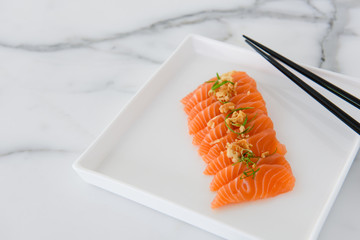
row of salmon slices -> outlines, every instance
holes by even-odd
[[[217,191],[217,195],[211,204],[212,209],[232,203],[237,203],[272,197],[292,190],[296,182],[289,164],[284,157],[286,150],[285,146],[277,140],[272,120],[268,116],[264,99],[257,89],[255,80],[250,77],[244,72],[232,71],[213,78],[205,82],[181,100],[188,118],[189,133],[193,136],[193,144],[199,146],[198,153],[207,165],[203,174],[214,176],[209,188],[213,191]]]

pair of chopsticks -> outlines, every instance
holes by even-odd
[[[276,60],[279,60],[321,86],[359,109],[360,109],[360,100],[354,96],[345,91],[313,73],[295,63],[263,45],[248,37],[244,35],[242,36],[246,39],[245,42],[247,43],[262,56],[275,67],[306,92],[317,101],[342,121],[360,135],[360,123],[353,118],[334,104],[291,72]]]

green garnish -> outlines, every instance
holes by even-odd
[[[245,118],[245,119],[242,125],[245,126],[247,122],[248,116],[247,114]],[[240,126],[239,125],[239,127],[240,127]]]
[[[258,113],[256,113],[253,118],[252,118],[247,122],[249,122],[253,121],[256,117]]]
[[[241,150],[246,152],[244,153],[240,153],[242,154],[238,161],[233,164],[234,165],[238,163],[243,162],[248,166],[246,167],[251,167],[249,166],[255,164],[256,166],[256,162],[254,162],[250,159],[258,159],[262,157],[260,157],[255,155],[251,150],[247,149],[245,149]]]
[[[207,83],[214,83],[211,89],[214,90],[213,88],[215,84],[216,85],[217,85],[220,79],[220,77],[218,73],[216,73],[217,77],[217,78],[216,82],[215,80],[211,80],[204,82]]]
[[[220,83],[219,82],[221,79],[218,73],[216,73],[217,79],[216,81],[212,80],[208,81],[205,82],[208,83],[215,83],[212,86],[210,92],[209,90],[209,94],[211,92],[215,92],[215,90],[219,88],[223,85],[229,83],[233,85],[235,85],[234,82],[228,81],[227,80]],[[220,99],[219,102],[223,104],[227,103],[229,102],[222,102]]]
[[[211,90],[215,90],[222,86],[223,85],[227,83],[229,83],[233,85],[234,85],[234,83],[230,81],[226,81],[228,80],[224,81],[220,83],[218,83],[218,81],[214,83],[214,84],[211,89]]]
[[[240,179],[243,179],[247,177],[252,176],[253,180],[255,178],[255,174],[259,171],[260,168],[259,168],[255,170],[254,169],[256,166],[257,161],[252,161],[252,159],[259,159],[260,157],[255,155],[251,150],[247,149],[243,149],[242,152],[242,154],[238,161],[233,164],[234,165],[241,162],[242,163],[246,164],[246,167],[250,169],[244,171],[243,174],[245,176],[241,176]]]
[[[216,81],[212,81],[210,82],[215,82],[211,89],[214,90],[213,87],[218,84],[219,80],[221,80],[221,79],[218,73],[216,73],[217,76],[217,80]]]
[[[232,110],[226,117],[225,120],[225,124],[228,129],[232,132],[238,135],[243,134],[245,131],[248,132],[253,128],[249,129],[248,128],[246,129],[241,133],[235,131],[228,125],[226,121],[233,112],[241,110],[251,109],[254,107],[243,107],[245,108],[240,108]],[[237,125],[232,124],[235,126]],[[246,118],[247,120],[247,115]]]
[[[232,84],[233,86],[234,84],[234,83],[230,81],[224,81],[220,83],[219,82],[221,79],[218,73],[216,73],[217,77],[217,80],[215,81],[208,81],[205,83],[209,83],[214,82],[213,86],[212,86],[211,90],[213,90],[213,91],[225,84],[228,83]]]
[[[243,174],[245,176],[240,177],[240,179],[243,179],[247,177],[252,176],[253,180],[255,178],[255,174],[259,171],[260,167],[255,170],[254,169],[256,166],[258,160],[254,161],[251,160],[254,159],[259,159],[260,157],[255,155],[250,149],[243,149],[241,153],[242,154],[238,161],[232,164],[234,165],[238,163],[242,163],[246,164],[246,167],[250,169],[244,171]]]
[[[225,120],[225,124],[228,129],[232,132],[239,135],[240,133],[235,131],[229,126],[228,125],[226,121],[226,118]]]
[[[228,116],[232,113],[236,111],[249,109],[253,109],[255,107],[242,107],[244,108],[239,108],[232,110]]]
[[[274,152],[267,156],[268,157],[274,155],[277,151],[277,146],[275,150],[274,151]]]
[[[250,176],[254,179],[256,174],[259,170],[261,168],[258,168],[255,170],[257,162],[262,157],[258,156],[255,155],[251,150],[247,149],[243,149],[241,153],[242,154],[238,161],[232,164],[233,165],[240,163],[242,163],[246,164],[246,167],[250,169],[244,171],[243,174],[245,176],[241,176],[240,179],[242,179],[246,178]],[[268,157],[276,153],[277,149],[277,147],[274,152],[266,157]],[[256,162],[252,161],[252,159],[258,159]]]
[[[253,128],[255,126],[250,126],[252,127],[248,127],[242,132],[239,134],[244,134],[250,132]]]
[[[258,167],[255,171],[252,167],[251,169],[244,171],[243,174],[245,176],[241,176],[240,179],[244,179],[250,176],[252,176],[253,180],[255,178],[255,174],[261,169],[259,168]]]

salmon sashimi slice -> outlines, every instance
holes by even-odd
[[[206,127],[209,120],[221,114],[219,108],[222,104],[219,102],[215,102],[202,111],[203,112],[198,113],[196,117],[188,123],[189,127],[189,132],[191,135],[196,133]],[[267,110],[264,103],[260,101],[256,102],[248,102],[240,103],[235,106],[236,109],[241,108],[250,108],[244,110],[245,113],[249,113],[260,110],[264,112],[264,114],[267,114]],[[227,116],[227,113],[222,115]]]
[[[251,84],[252,85],[256,88],[256,81],[249,76],[246,72],[234,71],[233,71],[231,75],[233,80],[233,82],[237,83],[239,85]]]
[[[238,163],[236,164],[232,163],[232,164],[226,167],[217,173],[210,184],[210,190],[212,191],[216,191],[226,184],[232,181],[246,170],[246,164],[242,163]]]
[[[193,139],[193,144],[196,145],[200,145],[209,132],[220,124],[224,122],[226,116],[225,115],[227,114],[221,114],[212,119],[214,125],[211,127],[208,126],[206,127],[194,134]],[[249,124],[245,126],[248,127],[252,127],[252,123],[251,125],[252,120],[256,119],[256,116],[265,114],[262,110],[254,109],[247,109],[243,111],[246,113],[247,113],[249,121],[248,120]],[[265,126],[261,127],[264,128]],[[259,130],[254,129],[257,131]]]
[[[196,104],[189,113],[188,115],[188,119],[189,121],[193,119],[197,114],[213,103],[217,101],[218,100],[214,97],[216,96],[211,96],[206,99]],[[247,94],[251,92],[255,92],[257,91],[253,84],[248,83],[243,85],[238,85],[236,88],[236,93],[233,99],[236,99],[237,102],[239,97],[236,97],[240,94]],[[253,97],[254,99],[256,98],[254,97]],[[232,102],[232,100],[229,101]]]
[[[242,84],[239,84],[239,81],[236,88],[236,95],[239,94],[240,94],[257,91],[256,86],[257,85],[253,83],[255,82],[250,82]]]
[[[260,114],[255,120],[246,125],[246,127],[248,127],[252,128],[249,133],[250,135],[254,134],[255,135],[267,129],[271,129],[273,128],[273,124],[271,120],[268,116],[264,114]],[[217,173],[219,171],[232,163],[231,159],[230,159],[226,156],[226,152],[222,152],[219,156],[208,164],[204,172],[204,174],[209,175],[213,175]],[[279,146],[279,152],[285,154],[286,150],[282,149],[285,147],[282,145]]]
[[[229,102],[231,102],[235,104],[235,105],[240,104],[251,102],[262,102],[259,104],[263,104],[265,107],[265,102],[262,97],[260,93],[256,91],[253,92],[249,94],[247,93],[242,93],[234,96]],[[200,102],[195,106],[193,108],[189,114],[188,120],[189,122],[197,116],[197,114],[212,104],[212,103],[217,102],[216,98],[213,96],[209,98],[201,102]]]
[[[251,83],[255,88],[256,86],[256,81],[252,78],[245,72],[241,71],[233,71],[232,76],[235,79],[242,79],[242,84],[247,83]],[[245,80],[246,77],[246,82]]]
[[[223,121],[214,128],[210,130],[201,143],[198,150],[199,155],[202,156],[208,153],[211,148],[214,144],[214,143],[228,134],[228,129],[226,126],[224,121]]]
[[[194,134],[206,127],[208,122],[215,117],[221,114],[219,108],[221,105],[221,103],[219,102],[215,102],[199,113],[197,115],[194,119],[189,122],[189,132],[190,134]]]
[[[229,130],[225,123],[225,121],[222,121],[215,127],[209,130],[207,135],[206,135],[201,143],[198,151],[200,155],[201,156],[207,154],[212,146],[214,142],[223,137],[229,133]],[[254,134],[262,130],[270,125],[273,126],[269,123],[261,125],[258,128],[258,125],[253,126],[253,122],[259,115],[261,119],[265,119],[264,118],[260,116],[265,116],[265,118],[267,118],[271,121],[269,117],[262,112],[261,110],[253,109],[252,110],[248,109],[243,111],[247,113],[248,123],[243,127],[245,128],[249,127],[254,129],[251,129],[251,133]]]
[[[206,126],[206,127],[199,131],[195,134],[193,136],[193,142],[191,142],[195,145],[200,145],[203,140],[205,137],[209,132],[212,128],[211,128],[208,126]],[[217,127],[216,126],[224,121],[225,117],[223,114],[221,114],[212,119],[213,123],[214,123],[213,127]]]
[[[251,129],[249,132],[250,135],[254,135],[262,131],[271,128],[269,129],[273,129],[273,123],[271,119],[268,115],[264,114],[257,114],[252,121],[251,121],[245,126],[248,127]]]
[[[183,102],[186,102],[184,109],[187,115],[191,111],[194,106],[200,102],[208,98],[209,96],[208,94],[213,84],[212,82],[217,80],[216,76],[208,81],[199,86],[191,95],[192,96],[186,96]],[[256,87],[256,81],[251,78],[244,72],[235,72],[235,70],[232,74],[234,83],[238,83],[240,85],[244,84],[249,83]]]
[[[209,127],[206,127],[204,128],[196,133],[197,134],[194,134],[192,142],[193,145],[200,145],[203,140],[207,134],[208,134],[210,129]]]
[[[228,142],[232,142],[237,138],[237,134],[233,133],[229,133],[224,137],[218,140],[220,141],[216,143],[210,149],[208,154],[202,156],[202,160],[203,158],[204,162],[209,163],[218,156],[219,156],[220,153],[225,150],[226,146],[226,145]]]
[[[275,136],[276,132],[271,128],[272,124],[267,126],[270,128],[266,128],[259,132],[248,138],[246,141],[253,145],[252,150],[256,156],[260,156],[262,153],[267,152],[270,154],[275,152],[279,154],[284,155],[287,151],[285,146],[278,141]],[[209,175],[213,175],[222,169],[232,164],[232,160],[227,157],[226,152],[222,153],[212,161],[210,161],[205,170],[203,174]],[[265,127],[267,125],[262,125]]]
[[[255,178],[250,177],[244,178],[238,177],[233,180],[219,189],[215,198],[211,204],[211,208],[216,208],[232,203],[238,203],[273,197],[278,195],[289,191],[293,189],[295,183],[295,179],[291,172],[283,165],[277,165],[263,164],[257,173]]]
[[[221,170],[232,164],[233,164],[232,159],[230,159],[227,155],[227,154],[226,150],[225,150],[221,152],[218,157],[209,163],[206,167],[203,173],[206,175],[214,175]]]
[[[188,100],[185,106],[184,105],[184,110],[186,114],[189,114],[193,107],[200,102],[208,98],[208,93],[210,90],[213,84],[214,83],[205,83],[204,85],[196,90]]]
[[[265,104],[265,102],[261,94],[257,91],[254,91],[250,93],[245,93],[239,94],[235,96],[231,99],[231,103],[232,102],[236,104],[250,102],[257,102],[259,101]]]
[[[262,153],[267,152],[271,154],[275,152],[279,154],[284,155],[287,151],[285,145],[281,144],[276,138],[276,134],[275,130],[269,128],[259,133],[249,137],[247,140],[248,143],[252,145],[251,149],[256,156],[260,156]]]
[[[246,170],[250,168],[243,162],[238,163],[234,164],[233,162],[225,168],[218,172],[214,177],[210,185],[210,190],[215,191],[216,191],[226,184],[228,183],[240,175]],[[255,163],[256,163],[256,169],[261,167],[261,165],[266,164],[274,164],[281,165],[285,166],[291,173],[291,168],[289,164],[285,159],[283,155],[275,153],[276,154],[271,155],[264,158],[257,159],[255,158],[251,160]]]
[[[237,109],[242,108],[250,108],[252,109],[247,109],[247,111],[253,111],[260,110],[264,112],[264,114],[267,114],[267,110],[264,102],[260,101],[255,101],[257,102],[245,102],[237,103],[235,108]]]
[[[215,96],[212,96],[200,102],[192,108],[188,115],[188,121],[190,122],[193,118],[197,116],[198,113],[202,111],[209,106],[215,102],[217,102],[217,98],[216,100]]]

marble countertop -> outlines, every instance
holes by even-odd
[[[0,2],[0,108],[2,113],[0,120],[0,187],[2,191],[0,201],[0,239],[221,239],[216,236],[123,198],[87,184],[74,172],[71,166],[74,161],[116,115],[124,105],[188,34],[193,33],[245,47],[242,34],[248,35],[279,51],[295,61],[360,78],[359,58],[360,54],[360,3],[356,0],[314,0],[274,1],[248,0],[244,1],[228,0],[224,1],[206,0],[191,1],[139,0],[126,1],[110,0],[80,0],[76,1],[36,0],[30,1],[9,0]],[[360,226],[357,221],[360,214],[360,154],[358,153],[342,188],[320,234],[319,239],[358,239],[360,235]]]

